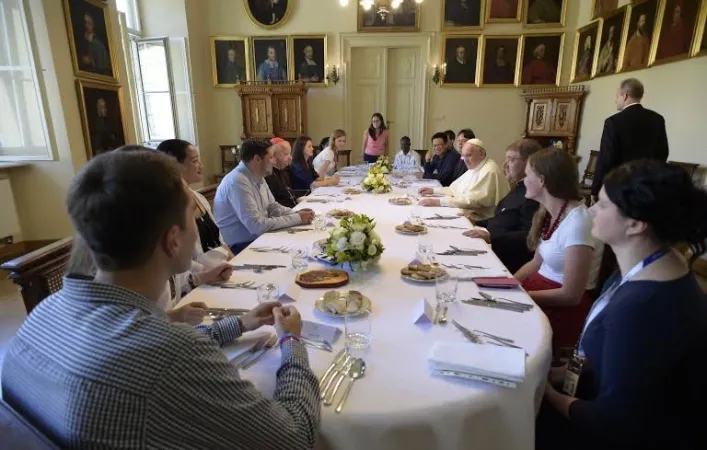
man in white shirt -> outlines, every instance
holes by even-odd
[[[400,146],[401,150],[396,154],[393,165],[395,170],[402,170],[412,168],[417,168],[421,167],[421,160],[419,155],[416,151],[411,151],[411,139],[407,136],[403,136],[400,141]]]
[[[475,220],[481,220],[493,217],[496,205],[509,193],[510,187],[502,169],[496,162],[487,157],[483,142],[478,139],[469,139],[462,148],[461,156],[468,169],[465,173],[448,187],[436,188],[423,188],[418,192],[423,195],[436,194],[445,194],[445,198],[424,198],[419,201],[420,206],[453,207],[471,210]]]
[[[304,209],[297,212],[277,203],[264,178],[272,172],[274,163],[273,148],[270,142],[256,139],[247,139],[241,145],[241,161],[238,166],[226,175],[217,190],[214,203],[215,222],[235,256],[261,235],[269,231],[292,226],[311,223],[315,213],[310,209]]]

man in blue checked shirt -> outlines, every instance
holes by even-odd
[[[309,367],[307,352],[299,340],[302,319],[294,308],[273,303],[261,305],[240,319],[233,316],[220,321],[204,334],[187,325],[170,323],[156,304],[169,277],[188,270],[197,233],[194,219],[198,209],[174,161],[154,151],[110,152],[92,159],[72,183],[67,203],[73,225],[90,250],[98,269],[94,279],[68,274],[60,291],[44,300],[31,313],[8,348],[2,370],[2,397],[63,448],[150,449],[307,449],[313,446],[320,413],[318,381]],[[264,397],[251,383],[241,379],[238,372],[219,349],[219,342],[226,342],[265,324],[274,324],[280,336],[282,360],[273,401]]]

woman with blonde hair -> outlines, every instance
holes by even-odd
[[[346,142],[346,132],[341,129],[336,129],[331,135],[328,142],[328,146],[321,150],[312,162],[313,166],[319,177],[333,176],[336,171],[337,152],[344,149]]]
[[[546,314],[553,330],[553,348],[555,352],[560,348],[574,345],[590,306],[592,298],[590,293],[596,286],[603,246],[591,235],[592,221],[589,211],[580,199],[578,170],[575,160],[563,149],[547,148],[532,155],[528,160],[524,182],[526,187],[526,198],[535,200],[541,205],[534,216],[527,243],[530,250],[534,252],[534,258],[515,272],[515,277]]]

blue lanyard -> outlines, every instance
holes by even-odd
[[[582,346],[582,341],[587,328],[589,325],[608,304],[611,298],[621,286],[635,276],[639,272],[664,256],[671,250],[667,249],[660,249],[647,257],[630,269],[619,282],[605,291],[594,303],[585,321],[581,335],[577,347],[579,355],[584,357],[584,352]]]

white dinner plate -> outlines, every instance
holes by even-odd
[[[336,318],[344,318],[346,315],[332,313],[324,307],[324,297],[319,297],[315,303],[315,309],[325,315]],[[362,300],[361,308],[356,312],[348,313],[352,316],[357,316],[367,311],[371,311],[372,304],[370,300],[367,296],[363,295]]]

